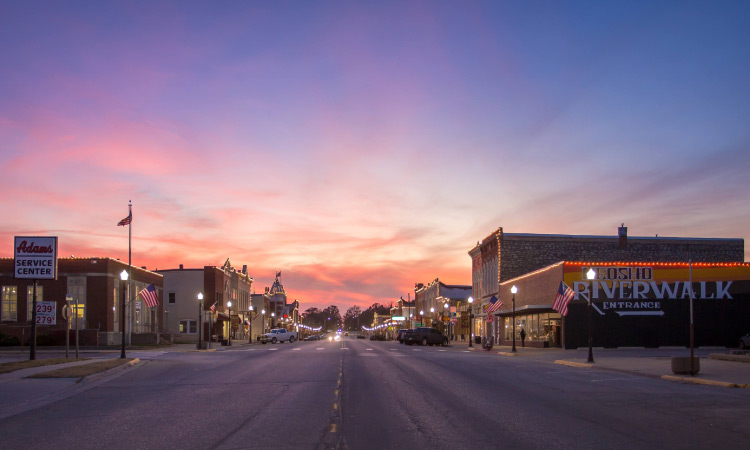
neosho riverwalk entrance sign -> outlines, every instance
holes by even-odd
[[[37,281],[41,279],[57,280],[57,237],[34,237],[16,236],[14,242],[14,278],[19,279],[33,279],[31,334],[30,360],[36,360],[37,293]]]

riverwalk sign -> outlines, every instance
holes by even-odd
[[[57,237],[34,237],[16,236],[14,242],[14,275],[16,279],[28,279],[39,280],[46,279],[57,280]]]

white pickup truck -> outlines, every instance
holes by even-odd
[[[274,343],[287,341],[291,343],[295,342],[297,339],[297,333],[289,330],[283,329],[273,329],[268,333],[261,336],[260,340],[262,344],[266,344],[268,342]]]

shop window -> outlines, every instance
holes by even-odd
[[[3,321],[17,321],[17,286],[2,286],[2,310],[0,319]]]
[[[32,320],[33,308],[33,296],[34,288],[33,284],[27,287],[27,315],[26,319],[28,323]],[[37,298],[37,302],[43,301],[43,286],[37,285],[36,292]]]
[[[179,326],[179,332],[182,334],[197,334],[197,321],[194,319],[186,319],[180,321]]]

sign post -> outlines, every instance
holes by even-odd
[[[62,310],[62,316],[66,323],[65,334],[66,340],[65,338],[66,344],[66,359],[69,359],[69,355],[70,319],[72,316],[72,309],[70,306],[70,302],[72,301],[72,297],[66,297],[66,304]]]
[[[31,328],[30,360],[36,360],[37,300],[36,302],[37,281],[41,279],[57,280],[57,237],[33,237],[15,236],[14,241],[14,278],[19,279],[33,279],[33,290]]]

